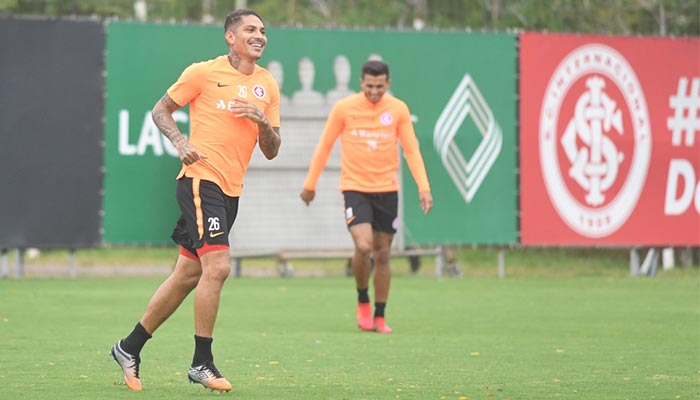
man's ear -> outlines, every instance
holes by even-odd
[[[235,41],[235,34],[231,31],[227,31],[225,32],[225,36],[226,42],[230,45],[232,45]]]

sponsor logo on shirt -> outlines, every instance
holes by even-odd
[[[373,132],[367,131],[363,129],[357,130],[353,129],[350,133],[351,136],[355,136],[363,138],[367,138],[388,139],[394,137],[394,132]]]

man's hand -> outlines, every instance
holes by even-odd
[[[233,113],[235,118],[247,118],[259,125],[269,126],[267,118],[263,112],[254,104],[244,99],[238,98],[234,98],[234,106],[228,109]]]
[[[306,189],[303,189],[300,195],[300,197],[304,203],[305,203],[308,207],[313,200],[314,200],[315,196],[315,191]]]
[[[421,208],[423,211],[425,216],[429,213],[432,208],[433,204],[433,200],[430,192],[419,192],[419,196]]]
[[[186,140],[178,142],[177,148],[179,157],[185,165],[191,165],[199,160],[208,158],[206,155],[200,152],[191,144]]]
[[[247,118],[257,124],[258,128],[258,135],[259,147],[267,159],[271,160],[277,156],[281,143],[281,139],[279,131],[279,127],[272,127],[263,111],[258,108],[255,104],[243,99],[236,98],[234,101],[234,106],[228,109],[233,113],[235,118]]]

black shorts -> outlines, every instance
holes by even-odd
[[[176,197],[181,210],[181,214],[171,236],[174,241],[195,256],[200,256],[210,250],[224,249],[229,247],[228,237],[237,215],[238,209],[239,197],[232,197],[225,195],[218,185],[212,182],[195,178],[182,177],[177,183],[177,192]]]
[[[396,233],[398,222],[398,192],[371,193],[354,191],[344,191],[345,214],[346,222],[348,227],[361,223],[370,223],[373,229],[379,231],[389,233]]]

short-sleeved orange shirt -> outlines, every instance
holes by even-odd
[[[399,180],[398,176],[399,160],[398,142],[401,144],[408,166],[420,192],[430,191],[429,183],[408,107],[402,100],[385,93],[377,104],[369,101],[362,91],[339,101],[331,111],[311,162],[304,185],[305,189],[314,190],[318,179],[328,160],[336,139],[341,136],[341,170],[339,187],[341,191],[350,190],[373,193],[395,191],[399,190]]]
[[[258,134],[257,124],[246,118],[236,118],[229,110],[235,98],[243,98],[253,103],[264,112],[272,127],[280,127],[279,107],[280,95],[278,86],[272,75],[265,69],[256,65],[254,71],[251,75],[242,74],[230,65],[227,54],[211,60],[192,64],[184,70],[180,77],[166,92],[179,105],[190,104],[191,129],[189,142],[208,157],[188,166],[184,165],[178,175],[178,179],[184,176],[212,181],[221,187],[223,192],[232,197],[240,196],[246,170],[257,142]]]

